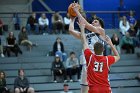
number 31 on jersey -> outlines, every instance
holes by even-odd
[[[99,72],[103,72],[103,62],[94,62],[94,71]]]

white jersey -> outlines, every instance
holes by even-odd
[[[89,48],[94,54],[94,44],[97,42],[101,42],[104,46],[104,41],[98,36],[100,35],[98,35],[93,32],[86,34],[86,38],[88,43]],[[87,79],[86,81],[87,74],[86,65],[86,61],[83,50],[82,52],[82,56],[81,61],[82,67],[81,80],[81,85],[87,85]]]

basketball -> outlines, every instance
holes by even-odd
[[[68,8],[68,12],[71,17],[76,17],[77,15],[73,9],[73,5],[75,3],[70,4]],[[80,12],[80,5],[78,3],[79,9]],[[76,2],[75,4],[77,4]]]

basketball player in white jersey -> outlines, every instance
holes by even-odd
[[[105,32],[103,28],[104,27],[104,23],[103,22],[100,18],[94,19],[92,23],[91,24],[87,22],[84,18],[80,13],[78,9],[78,6],[75,5],[77,4],[73,5],[73,9],[74,9],[77,15],[79,21],[83,21],[83,23],[85,23],[86,30],[87,28],[90,32],[91,30],[91,33],[86,34],[86,38],[89,46],[92,51],[94,50],[93,45],[97,42],[102,42],[104,44],[103,38],[104,40],[105,36]],[[83,53],[83,63],[81,77],[81,93],[88,93],[88,89],[87,78],[86,65],[86,61]],[[69,30],[70,34],[71,34],[75,37],[79,39],[81,39],[81,34],[80,32],[75,30],[74,27],[75,18],[71,18],[71,21],[69,26]]]

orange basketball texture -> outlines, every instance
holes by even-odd
[[[74,6],[72,5],[73,3],[69,5],[68,10],[69,15],[73,17],[76,17],[77,15],[73,9],[72,7]],[[79,9],[80,11],[80,5],[78,3]],[[76,2],[75,4],[77,4]]]

